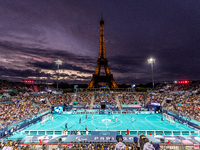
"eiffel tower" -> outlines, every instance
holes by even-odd
[[[97,65],[94,75],[93,73],[93,77],[89,85],[88,84],[88,88],[93,88],[98,86],[98,83],[102,82],[106,82],[109,86],[109,87],[114,88],[118,88],[117,84],[116,83],[113,78],[113,74],[111,74],[111,73],[108,66],[108,61],[106,57],[105,45],[104,32],[104,21],[102,16],[101,15],[100,26],[100,39],[99,56],[97,61]],[[101,71],[101,67],[104,67],[105,71],[105,74],[103,74],[99,71]]]

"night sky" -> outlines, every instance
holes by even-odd
[[[47,80],[48,82],[52,82],[56,80],[56,69],[55,60],[59,59],[64,62],[60,67],[60,80],[70,83],[84,83],[89,84],[96,67],[99,51],[99,44],[100,28],[99,21],[103,12],[106,53],[110,70],[117,84],[126,83],[144,83],[151,82],[151,66],[147,63],[147,59],[151,57],[156,59],[154,66],[154,74],[155,82],[181,80],[200,80],[200,0],[98,0],[1,0],[0,3],[0,78],[15,81],[19,81],[23,79]]]

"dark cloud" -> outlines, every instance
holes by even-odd
[[[184,79],[193,80],[199,79],[200,69],[199,70],[200,56],[199,50],[200,48],[200,19],[200,1],[193,1],[189,0],[181,1],[166,1],[162,0],[156,1],[143,1],[129,0],[125,1],[117,0],[97,0],[93,1],[71,0],[66,1],[60,0],[55,1],[51,0],[25,0],[19,1],[8,0],[0,2],[0,37],[0,58],[1,76],[7,76],[11,78],[27,77],[31,74],[36,77],[45,76],[49,78],[55,75],[46,73],[41,69],[56,70],[55,60],[60,59],[64,62],[60,69],[70,70],[70,73],[62,74],[75,82],[89,83],[89,82],[96,68],[99,49],[99,25],[100,15],[103,11],[103,16],[105,21],[104,32],[105,30],[106,51],[109,67],[117,83],[128,83],[139,82],[143,83],[151,81],[151,67],[147,62],[147,58],[152,57],[156,58],[154,69],[155,81],[174,80]],[[82,73],[91,74],[90,78]],[[75,75],[73,71],[80,72]]]
[[[3,48],[4,51],[8,53],[18,53],[22,55],[30,56],[34,57],[33,58],[37,56],[40,57],[42,56],[43,57],[55,59],[62,59],[64,61],[74,61],[78,63],[91,63],[94,61],[89,56],[85,56],[77,55],[67,51],[63,51],[58,49],[48,49],[33,47],[29,46],[25,46],[21,43],[17,43],[6,41],[0,41],[0,48]]]
[[[29,62],[27,65],[29,66],[38,68],[43,69],[56,70],[57,68],[57,64],[56,66],[55,62],[51,62],[51,63],[45,61],[43,62],[32,62],[34,63]],[[91,70],[85,69],[81,67],[79,67],[75,65],[64,63],[58,68],[63,69],[77,71],[85,73],[93,73],[94,71],[95,70]]]
[[[28,70],[21,70],[9,69],[4,67],[0,67],[1,76],[7,76],[11,78],[11,79],[16,77],[21,78],[19,79],[30,77],[28,76],[37,77],[51,77],[51,74],[49,74],[42,72],[39,70],[38,69],[34,70],[26,69]]]

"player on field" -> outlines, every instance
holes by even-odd
[[[132,122],[134,122],[134,118],[132,116],[131,119],[132,117]]]
[[[65,125],[65,131],[67,129],[68,131],[67,122]]]

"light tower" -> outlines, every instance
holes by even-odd
[[[58,82],[59,70],[59,65],[62,65],[62,61],[61,60],[56,60],[55,62],[58,66],[57,70],[58,68],[57,80],[57,92],[58,90]]]
[[[152,86],[154,90],[154,78],[153,69],[153,65],[156,59],[152,58],[148,59],[147,60],[150,65],[151,63],[152,75]]]

